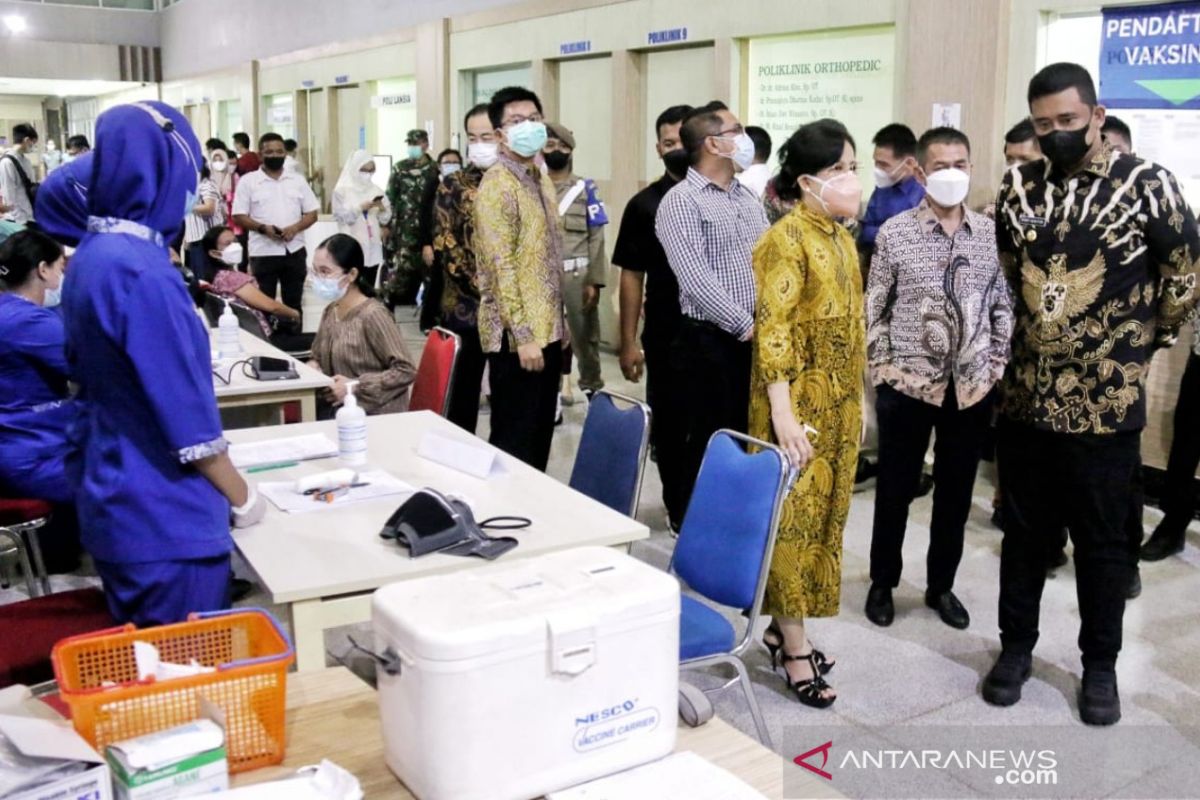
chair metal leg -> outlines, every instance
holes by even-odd
[[[48,595],[52,593],[49,576],[44,563],[43,555],[41,550],[39,532],[45,523],[29,526],[25,532],[27,536],[28,544],[37,578],[40,582],[43,595]]]
[[[6,537],[13,543],[18,555],[24,575],[30,599],[39,596],[38,587],[27,549],[20,533],[9,528],[0,528],[0,534]]]
[[[740,658],[732,656],[729,660],[737,672],[759,735],[760,740],[766,747],[773,749],[772,741],[760,708],[754,695],[751,681],[745,665]]]

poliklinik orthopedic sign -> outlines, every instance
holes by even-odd
[[[1148,6],[1106,8],[1103,12],[1100,59],[1100,101],[1106,106],[1116,108],[1200,109],[1200,1]]]

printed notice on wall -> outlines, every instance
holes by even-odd
[[[871,138],[878,129],[893,120],[895,41],[893,25],[868,27],[753,39],[749,42],[748,109],[747,123],[763,127],[770,133],[776,150],[800,125],[823,118],[834,118],[845,124],[859,145],[858,160],[865,167],[864,176],[869,177],[872,165],[869,150]]]

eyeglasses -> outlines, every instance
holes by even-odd
[[[744,128],[740,123],[731,128],[719,131],[712,136],[725,137],[732,135],[740,135],[744,133]]]
[[[543,122],[543,116],[536,113],[527,117],[519,116],[510,117],[503,122],[502,127],[506,128],[520,124],[524,122]]]

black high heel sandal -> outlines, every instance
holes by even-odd
[[[825,691],[832,688],[820,674],[818,663],[814,656],[814,651],[804,655],[792,656],[782,651],[780,658],[783,669],[785,681],[789,690],[793,693],[798,701],[807,706],[819,709],[828,708],[836,700],[836,696],[830,697],[822,696]],[[813,678],[797,681],[793,681],[785,666],[788,661],[807,661],[814,674]]]
[[[762,642],[769,653],[771,666],[775,670],[778,660],[778,654],[782,646],[783,638],[782,633],[773,620],[764,631]],[[827,675],[838,662],[828,660],[823,652],[813,647],[812,653],[817,662],[820,676]],[[775,636],[778,641],[772,642],[767,640],[768,633]]]

